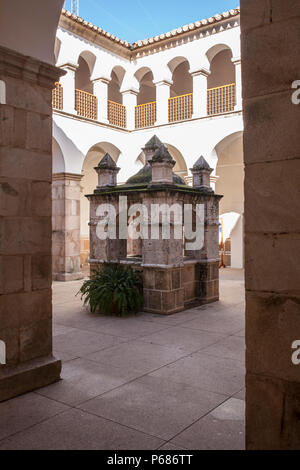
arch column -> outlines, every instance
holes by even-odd
[[[155,83],[156,89],[156,99],[157,107],[156,125],[167,124],[169,121],[169,115],[168,110],[170,94],[170,89],[173,82],[169,80],[162,80]]]
[[[199,69],[199,70],[191,72],[193,80],[193,118],[199,118],[207,116],[207,79],[211,72],[204,68]]]
[[[137,105],[137,99],[138,91],[133,89],[129,89],[121,92],[123,101],[123,105],[126,107],[127,129],[130,130],[134,130],[135,128],[135,109]]]
[[[105,123],[109,123],[108,116],[108,86],[110,82],[110,78],[102,77],[100,78],[95,79],[91,82],[93,83],[93,88],[94,94],[97,98],[98,113],[97,114],[99,123],[100,122]]]
[[[71,281],[84,278],[80,266],[80,187],[81,175],[66,173],[53,174],[52,181],[52,228],[53,232],[52,243],[52,267],[53,279],[59,281]]]
[[[232,58],[232,63],[234,64],[235,68],[236,94],[236,98],[235,111],[239,111],[242,110],[242,84],[241,63],[241,58]]]
[[[71,63],[67,63],[59,67],[67,73],[61,78],[60,82],[63,88],[63,111],[72,114],[77,114],[75,107],[75,75],[78,65]]]

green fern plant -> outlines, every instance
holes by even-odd
[[[143,304],[142,285],[142,281],[140,273],[134,270],[130,267],[125,267],[122,265],[116,265],[106,264],[94,273],[90,279],[84,282],[78,294],[81,294],[81,299],[84,299],[84,304],[89,306],[91,313],[95,312],[113,315],[122,316],[128,313],[136,313],[141,309]]]

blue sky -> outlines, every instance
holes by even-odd
[[[132,42],[166,32],[189,23],[194,22],[237,7],[239,4],[239,0],[153,0],[149,1],[141,0],[79,0],[79,15],[89,21],[117,36],[130,42]],[[66,8],[70,9],[71,0],[66,0]]]

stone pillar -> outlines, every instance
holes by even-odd
[[[245,250],[247,375],[246,382],[246,445],[249,450],[300,450],[300,373],[299,356],[300,324],[299,256],[300,248],[300,224],[299,171],[300,153],[299,120],[300,106],[292,103],[292,83],[299,78],[299,58],[300,40],[299,31],[300,13],[299,2],[289,2],[289,9],[286,0],[250,2],[241,0],[243,100],[245,128],[244,135],[245,182]]]
[[[197,71],[191,72],[193,79],[193,118],[199,118],[207,116],[207,79],[210,73],[209,71],[203,68]]]
[[[52,185],[52,228],[53,232],[52,247],[52,265],[53,279],[59,281],[70,281],[84,278],[80,266],[80,187],[81,175],[64,173],[53,174]]]
[[[93,92],[94,94],[97,98],[97,103],[98,107],[97,116],[98,121],[104,123],[109,123],[108,116],[108,87],[110,80],[111,79],[105,78],[100,78],[93,80]]]
[[[61,362],[52,356],[51,248],[51,183],[52,161],[52,116],[51,97],[54,84],[62,74],[60,69],[0,46],[0,80],[5,83],[6,95],[0,106],[0,169],[1,173],[0,184],[0,340],[6,344],[6,365],[0,364],[0,401],[2,401],[49,384],[60,379]]]
[[[173,82],[165,80],[155,83],[156,87],[156,107],[157,111],[156,121],[156,125],[167,124],[169,121],[169,115],[168,110],[170,94],[170,88]]]
[[[138,92],[135,90],[127,90],[122,92],[123,101],[123,105],[126,107],[127,127],[128,130],[134,130],[135,128],[135,110],[137,103],[137,98]]]
[[[242,82],[241,63],[241,59],[239,58],[232,58],[232,61],[235,67],[235,72],[236,92],[236,98],[235,111],[241,111],[242,109]]]
[[[64,70],[67,73],[61,78],[60,82],[63,88],[63,111],[72,114],[77,114],[75,107],[75,76],[76,70],[79,66],[76,64],[68,63],[61,66],[60,68]]]

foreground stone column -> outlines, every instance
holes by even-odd
[[[52,228],[53,232],[52,247],[52,265],[53,279],[59,281],[70,281],[84,278],[80,266],[80,187],[81,175],[64,173],[59,174],[54,174],[52,180],[52,205],[53,209],[52,218]]]
[[[51,249],[51,189],[52,155],[52,116],[51,99],[52,89],[62,73],[59,69],[0,46],[0,80],[6,84],[6,95],[0,106],[0,276],[0,341],[6,344],[5,364],[0,364],[0,402],[18,395],[60,380],[61,362],[52,357]]]
[[[299,215],[300,147],[299,128],[300,106],[292,103],[292,83],[299,78],[299,58],[300,38],[299,33],[300,11],[299,1],[289,2],[289,9],[286,0],[278,0],[271,3],[266,0],[254,1],[242,0],[241,9],[244,116],[245,121],[244,144],[245,170],[245,245],[247,378],[246,389],[246,444],[248,449],[300,450],[300,367],[296,341],[300,341],[300,297],[299,282],[300,222]]]

